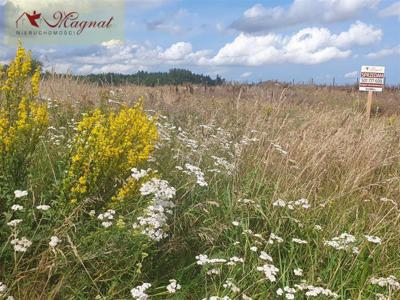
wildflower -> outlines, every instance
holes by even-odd
[[[151,285],[150,283],[143,283],[143,284],[132,289],[131,289],[130,293],[131,292],[132,297],[138,300],[146,300],[148,299],[148,295],[145,293],[147,289],[148,289],[152,286]]]
[[[187,163],[185,165],[185,169],[187,170],[183,171],[183,172],[190,175],[190,174],[194,174],[196,176],[197,180],[196,182],[198,185],[203,187],[208,186],[208,183],[205,181],[204,174],[201,170],[201,169],[197,167]]]
[[[23,210],[23,206],[17,204],[13,204],[15,205],[12,205],[11,209],[14,211],[18,211]]]
[[[226,159],[219,157],[215,156],[211,156],[214,160],[214,164],[216,167],[220,167],[220,166],[224,167],[225,170],[228,175],[232,174],[235,168],[233,164],[229,163]]]
[[[267,263],[260,267],[257,267],[257,270],[262,271],[267,279],[272,282],[276,282],[276,277],[279,271],[279,269],[273,265]]]
[[[232,225],[237,226],[239,226],[241,224],[237,221],[232,221]]]
[[[105,228],[109,228],[108,227],[112,226],[113,223],[110,221],[104,221],[100,224]]]
[[[167,181],[154,178],[151,179],[151,180],[143,184],[141,188],[140,189],[141,194],[145,196],[146,195],[148,195],[153,194],[156,199],[165,200],[172,199],[175,195],[176,189],[170,186],[169,185]]]
[[[50,247],[55,248],[60,242],[61,244],[61,239],[60,239],[56,236],[52,236],[50,240],[49,245]]]
[[[232,292],[237,293],[241,292],[240,291],[240,287],[239,289],[233,282],[231,278],[228,278],[224,284],[223,285],[224,288],[229,288]]]
[[[318,225],[315,225],[314,228],[318,231],[322,231],[323,229],[322,230],[322,226]]]
[[[113,220],[114,218],[115,211],[116,210],[110,209],[108,210],[104,213],[99,214],[98,217],[99,220]]]
[[[15,198],[21,198],[28,195],[28,191],[16,190],[14,192]]]
[[[11,245],[13,245],[14,249],[14,251],[19,252],[26,252],[28,248],[32,245],[32,242],[27,239],[26,237],[22,237],[21,239],[15,239],[11,240]]]
[[[218,269],[209,269],[211,270],[207,271],[207,275],[218,275],[222,272]]]
[[[307,244],[309,243],[305,240],[300,239],[296,238],[292,238],[292,241],[298,244]]]
[[[308,285],[304,283],[300,284],[295,284],[296,289],[302,291],[308,291],[304,294],[308,297],[317,297],[321,295],[328,297],[336,298],[340,298],[338,294],[331,291],[331,290],[320,287],[317,287],[312,285]]]
[[[347,250],[352,248],[352,246],[356,241],[355,237],[352,235],[345,232],[340,235],[340,236],[332,238],[333,239],[329,241],[325,241],[324,244],[329,246],[337,250]]]
[[[234,257],[229,258],[229,261],[225,264],[231,266],[238,264],[236,263],[242,263],[244,262],[243,258],[240,258],[236,256],[232,256]]]
[[[282,288],[278,288],[276,292],[276,293],[278,296],[282,296],[284,293],[283,289]]]
[[[395,276],[391,275],[390,277],[384,278],[385,277],[375,278],[376,277],[371,278],[370,283],[373,285],[377,285],[381,287],[388,287],[395,290],[399,290],[400,288],[400,284]]]
[[[132,168],[131,170],[132,174],[131,175],[134,179],[138,181],[140,179],[148,175],[151,170],[150,168],[146,170],[139,170],[136,168]]]
[[[89,212],[89,216],[94,217],[96,213],[95,210],[90,210]]]
[[[36,208],[39,210],[46,211],[51,208],[50,207],[49,205],[38,205],[40,206],[36,206]]]
[[[365,235],[365,237],[367,240],[368,241],[372,243],[379,244],[381,244],[382,241],[381,238],[380,238],[376,236]]]
[[[303,269],[299,268],[295,268],[297,269],[294,269],[294,275],[298,276],[302,276],[303,274]]]
[[[10,221],[6,224],[11,227],[15,227],[20,224],[23,220],[21,219],[15,219]]]
[[[283,199],[280,199],[276,200],[273,204],[273,206],[278,207],[285,207],[286,205],[286,201],[282,200]]]
[[[242,299],[245,300],[251,300],[253,299],[245,294],[242,294]]]
[[[4,283],[0,281],[0,296],[1,296],[5,293],[7,289],[7,285]]]
[[[207,255],[200,254],[195,257],[197,261],[196,263],[199,265],[214,264],[220,264],[228,262],[226,261],[228,260],[219,258],[209,259]]]
[[[259,257],[260,257],[260,259],[271,262],[273,261],[272,257],[265,252],[263,251],[261,251],[261,253]]]
[[[170,284],[166,287],[168,292],[170,293],[174,293],[178,290],[181,289],[181,285],[177,283],[178,282],[174,279],[169,280]]]
[[[258,250],[256,246],[252,246],[251,248],[250,246],[250,250],[254,252],[258,252],[256,251]]]
[[[271,232],[270,237],[268,241],[268,244],[274,244],[275,240],[278,243],[282,243],[283,241],[283,239],[282,238],[278,236],[273,233],[272,234]]]

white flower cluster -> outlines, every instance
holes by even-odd
[[[258,271],[262,271],[267,279],[272,282],[276,282],[276,277],[279,271],[279,269],[272,264],[269,264],[267,263],[262,266],[257,268]]]
[[[220,297],[218,296],[212,296],[208,298],[204,298],[201,300],[208,300],[206,299],[211,300],[231,300],[231,298],[227,296]]]
[[[146,294],[146,290],[150,288],[151,286],[151,284],[149,283],[143,283],[143,284],[132,289],[131,289],[130,293],[131,292],[132,297],[138,300],[146,300],[148,299],[148,295]]]
[[[233,266],[237,264],[238,263],[242,263],[244,262],[243,258],[240,258],[236,256],[232,256],[234,257],[229,258],[229,260],[226,264],[226,265],[231,266]]]
[[[104,228],[107,228],[113,225],[112,220],[114,219],[115,211],[115,210],[110,209],[103,213],[99,214],[97,218],[103,222],[101,223]]]
[[[199,147],[198,143],[196,140],[192,139],[189,138],[185,132],[181,130],[181,131],[177,136],[178,139],[186,146],[194,152],[197,152],[197,150]]]
[[[375,244],[381,244],[382,242],[381,238],[377,237],[378,236],[365,235],[365,237],[367,240],[368,241]]]
[[[305,240],[304,240],[297,238],[292,238],[292,240],[294,243],[301,244],[307,244],[309,243]]]
[[[165,180],[161,180],[156,178],[152,178],[152,179],[145,183],[141,186],[140,191],[143,196],[149,195],[153,195],[155,199],[160,200],[165,200],[172,199],[175,195],[176,191],[175,188],[171,187],[167,181]]]
[[[12,205],[11,209],[14,211],[19,211],[23,210],[23,206],[22,206],[18,204],[13,204],[15,205]]]
[[[212,268],[214,269],[211,269],[207,271],[207,275],[218,275],[222,272],[218,269]]]
[[[378,278],[371,278],[370,283],[373,285],[377,285],[381,287],[388,287],[394,290],[399,290],[400,288],[400,283],[398,282],[396,277],[392,275],[386,278],[382,277]]]
[[[285,298],[288,299],[295,299],[295,297],[296,289],[292,288],[288,286],[285,286],[283,289],[279,288],[276,292],[277,295],[280,296],[284,295],[285,293]]]
[[[273,201],[273,206],[278,207],[286,207],[291,210],[293,210],[297,207],[301,207],[305,209],[311,208],[310,207],[310,205],[307,199],[301,198],[301,199],[294,201],[290,201],[286,202],[285,200],[279,199],[274,202]]]
[[[297,268],[293,270],[295,276],[303,276],[303,269],[299,268]]]
[[[181,285],[177,283],[178,282],[174,279],[169,280],[170,284],[169,285],[168,284],[166,288],[169,294],[170,292],[171,294],[176,293],[176,291],[181,289]]]
[[[353,253],[358,254],[359,251],[357,247],[354,246],[355,241],[356,243],[356,238],[352,235],[345,232],[340,235],[340,236],[332,238],[331,240],[323,242],[325,243],[323,244],[331,247],[337,250],[347,250],[352,249]]]
[[[52,236],[50,240],[49,245],[50,247],[54,248],[60,243],[61,243],[62,240],[60,239],[56,236]]]
[[[6,224],[11,227],[15,227],[20,224],[23,220],[21,219],[15,219],[10,221]]]
[[[232,278],[228,278],[224,284],[223,285],[224,288],[228,288],[229,289],[234,293],[239,293],[241,291],[240,288],[237,287],[233,281],[233,279]]]
[[[308,285],[303,283],[301,284],[295,284],[295,288],[299,291],[306,291],[305,295],[308,297],[318,297],[322,295],[323,296],[335,298],[335,299],[340,297],[339,296],[338,294],[331,291],[331,290],[320,287],[312,286],[314,285]]]
[[[14,194],[15,198],[20,198],[28,195],[28,191],[16,190],[15,189]]]
[[[243,258],[240,258],[236,256],[229,258],[229,260],[221,258],[211,258],[213,259],[208,258],[208,256],[204,254],[200,254],[195,257],[197,261],[196,263],[199,265],[203,265],[212,264],[210,265],[217,264],[225,264],[229,266],[235,265],[238,263],[242,263],[244,262]]]
[[[32,242],[27,239],[26,237],[22,237],[21,239],[16,238],[16,239],[11,240],[11,245],[13,245],[14,249],[14,251],[19,252],[26,252],[28,248],[32,245]]]
[[[170,200],[174,197],[176,192],[175,188],[171,187],[167,181],[153,178],[141,186],[140,191],[143,196],[153,194],[152,203],[146,208],[146,215],[138,218],[139,224],[133,224],[133,228],[142,227],[142,233],[146,235],[154,241],[159,241],[167,236],[163,229],[167,222],[167,214],[172,214],[172,208],[176,205]]]
[[[196,176],[196,182],[198,185],[203,187],[208,186],[208,183],[205,181],[204,174],[199,167],[186,163],[185,166],[186,171],[182,171],[187,174],[192,175],[192,174]]]
[[[231,163],[229,163],[226,159],[219,157],[215,156],[211,156],[214,160],[214,165],[217,167],[223,167],[228,175],[232,174],[235,168],[235,166]]]
[[[196,263],[199,265],[214,264],[223,264],[227,262],[227,260],[222,258],[213,258],[211,259],[207,257],[209,256],[202,254],[200,254],[195,257],[197,261]]]
[[[50,209],[50,206],[48,205],[39,205],[35,207],[39,210],[46,211]]]
[[[4,295],[7,289],[7,285],[4,283],[0,281],[0,296],[3,296],[3,293]]]
[[[280,237],[276,235],[273,233],[271,233],[268,241],[268,244],[274,244],[275,242],[280,243],[282,243],[284,240]]]
[[[148,175],[151,170],[150,168],[146,170],[141,169],[141,170],[136,169],[138,168],[132,168],[131,170],[132,174],[131,175],[134,179],[138,181],[139,180],[144,177]]]

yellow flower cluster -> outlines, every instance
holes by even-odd
[[[34,73],[31,77],[32,65],[31,54],[24,49],[20,43],[15,58],[10,64],[6,71],[0,75],[0,150],[1,157],[0,167],[4,167],[7,160],[17,162],[21,167],[27,158],[34,150],[40,136],[48,126],[48,115],[46,107],[37,101],[37,97],[39,93],[40,69],[34,70]],[[15,168],[15,166],[9,165],[9,169]]]
[[[149,119],[144,112],[141,103],[132,108],[124,108],[118,113],[105,114],[98,109],[83,118],[77,127],[77,131],[73,141],[71,161],[64,184],[64,190],[69,196],[72,203],[76,202],[84,197],[98,193],[104,195],[113,190],[120,188],[116,197],[120,199],[124,197],[134,186],[130,180],[122,187],[121,182],[127,177],[131,168],[137,166],[147,160],[154,147],[155,142],[158,137],[157,128],[154,120]]]

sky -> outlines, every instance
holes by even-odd
[[[100,42],[93,45],[51,45],[30,47],[35,57],[45,63],[45,69],[80,74],[112,72],[128,74],[139,70],[154,71],[166,71],[172,68],[184,68],[214,77],[218,74],[229,80],[252,82],[263,80],[273,80],[303,82],[331,83],[334,77],[338,84],[355,83],[362,65],[380,65],[386,67],[386,83],[400,85],[400,1],[392,0],[294,0],[288,1],[212,0],[125,0],[125,36]],[[0,0],[0,63],[6,63],[14,56],[15,46],[6,44],[2,41],[3,17],[5,0]],[[68,0],[69,5],[79,7],[83,2],[100,0]],[[23,0],[8,0],[17,2]],[[51,2],[62,0],[47,0]]]

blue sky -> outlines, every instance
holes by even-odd
[[[36,46],[32,47],[34,55],[45,62],[46,68],[61,72],[70,71],[83,74],[90,73],[110,72],[132,73],[138,70],[161,71],[176,67],[180,67],[214,76],[218,74],[230,80],[256,81],[263,80],[302,81],[331,82],[334,76],[337,83],[353,83],[357,78],[361,65],[386,65],[387,84],[400,84],[400,0],[296,0],[292,1],[208,0],[187,1],[183,0],[125,0],[125,39],[108,40],[96,45],[76,46],[63,46],[51,45],[44,47]],[[0,43],[0,62],[6,63],[12,56],[15,48]],[[92,0],[70,0],[71,6],[79,7],[83,2]],[[0,1],[0,20],[3,8]],[[0,21],[0,36],[3,25]]]

